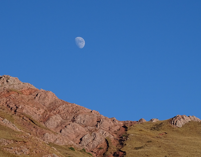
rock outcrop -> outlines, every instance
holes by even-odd
[[[201,122],[201,120],[198,118],[194,116],[179,115],[178,115],[174,117],[173,117],[171,121],[171,123],[172,125],[177,127],[181,127],[185,124],[191,121]]]
[[[7,75],[2,75],[4,76],[0,76],[0,92],[4,91],[5,90],[21,90],[30,88],[37,89],[34,86],[28,83],[22,83],[19,79],[15,77],[11,77]]]
[[[139,123],[143,123],[147,121],[143,118],[142,118],[137,122]]]
[[[120,136],[125,130],[124,125],[128,124],[127,123],[119,121],[114,118],[109,118],[102,116],[99,112],[85,108],[81,106],[74,104],[66,102],[57,98],[55,94],[50,91],[40,90],[36,88],[32,85],[28,83],[23,83],[16,78],[6,75],[0,77],[0,107],[4,108],[16,115],[19,115],[21,118],[21,124],[26,126],[30,133],[42,139],[46,142],[54,143],[60,145],[71,145],[78,148],[82,149],[83,148],[91,152],[95,156],[99,156],[107,151],[107,145],[106,138],[109,138],[112,142],[114,144],[118,145],[118,140]],[[13,125],[7,121],[2,118],[1,122],[6,121],[7,125],[16,129],[18,128]],[[106,147],[101,153],[99,146]],[[29,125],[34,122],[35,126]],[[17,149],[13,149],[13,151],[17,151]]]

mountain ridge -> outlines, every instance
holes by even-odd
[[[117,156],[121,157],[126,156],[126,152],[122,149],[125,145],[128,128],[147,122],[143,118],[138,121],[119,121],[114,118],[108,118],[102,115],[97,111],[88,109],[79,105],[60,100],[53,92],[35,88],[34,86],[28,83],[23,83],[17,78],[8,75],[0,76],[0,123],[3,129],[10,129],[15,132],[20,132],[29,139],[33,137],[34,141],[40,141],[39,143],[45,147],[45,149],[38,152],[31,146],[30,141],[24,141],[25,139],[21,138],[20,140],[25,142],[21,147],[14,147],[14,149],[7,147],[7,143],[11,143],[11,146],[16,140],[8,139],[0,137],[1,150],[4,154],[8,153],[12,155],[20,155],[39,156],[44,157],[49,156],[53,157],[58,156],[70,156],[76,156],[73,151],[76,149],[77,154],[82,154],[82,156],[90,156],[99,157],[103,156],[108,157]],[[177,115],[170,120],[170,126],[179,128],[191,121],[200,122],[200,119],[194,116]],[[151,119],[150,122],[154,123],[160,121],[157,119]],[[65,149],[70,148],[70,152]]]

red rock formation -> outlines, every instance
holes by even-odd
[[[23,83],[16,78],[5,75],[0,77],[0,106],[9,109],[13,114],[22,116],[21,124],[26,126],[32,134],[37,136],[42,139],[46,142],[50,142],[61,145],[72,145],[80,149],[84,148],[89,151],[95,156],[102,156],[107,149],[106,137],[110,139],[114,145],[118,145],[120,143],[118,141],[120,136],[125,132],[125,129],[122,130],[123,126],[129,122],[123,122],[119,121],[114,118],[109,118],[102,116],[99,112],[85,108],[81,106],[74,104],[66,102],[57,98],[55,94],[50,91],[40,90],[31,85],[27,83]],[[40,123],[41,126],[37,126],[33,127],[29,125],[28,121],[35,123],[34,120]],[[44,129],[46,127],[49,129]],[[101,147],[102,149],[98,149]]]
[[[48,143],[51,142],[60,145],[70,145],[79,149],[84,149],[91,152],[95,157],[102,156],[110,157],[114,156],[123,157],[126,152],[124,152],[119,149],[123,146],[127,136],[126,132],[128,127],[137,124],[147,122],[143,118],[138,121],[119,121],[114,118],[109,118],[102,116],[99,112],[85,108],[81,106],[58,99],[55,94],[50,91],[40,90],[28,83],[23,83],[16,78],[5,75],[0,77],[0,109],[3,110],[8,111],[16,116],[21,126],[24,126],[28,132],[28,136],[32,135]],[[196,121],[200,122],[201,120],[193,116],[177,115],[171,120],[171,124],[178,127],[182,127],[186,123],[190,121]],[[29,154],[29,149],[22,147],[14,147],[6,151],[21,155],[22,154]],[[0,117],[0,124],[8,127],[16,131],[23,131],[8,120]],[[0,143],[5,144],[14,141],[2,140],[0,138]],[[150,122],[157,122],[159,119],[151,119]],[[56,157],[56,154],[50,154],[43,157],[49,156]],[[164,135],[165,133],[159,134]]]

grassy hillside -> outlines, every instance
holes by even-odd
[[[126,141],[125,145],[122,150],[127,152],[126,153],[126,157],[201,157],[201,123],[197,122],[190,122],[186,124],[181,128],[178,128],[171,126],[169,120],[164,120],[166,121],[159,121],[154,123],[152,122],[147,122],[130,127],[127,133],[128,133],[127,141]]]

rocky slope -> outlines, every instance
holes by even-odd
[[[40,90],[31,85],[27,83],[23,83],[17,78],[12,77],[5,75],[0,77],[0,107],[3,112],[11,113],[16,116],[17,120],[17,124],[21,127],[23,131],[27,132],[31,135],[40,139],[47,143],[51,143],[59,145],[66,145],[74,147],[74,148],[83,149],[90,153],[94,156],[102,156],[106,154],[112,154],[115,152],[118,154],[119,141],[121,136],[125,131],[126,125],[128,125],[132,122],[121,122],[113,118],[109,118],[102,116],[99,112],[85,108],[81,106],[74,104],[66,102],[57,98],[55,94],[49,91]],[[108,145],[109,141],[114,147],[118,148],[108,152]],[[20,130],[11,123],[12,127],[8,125],[7,126],[16,131]],[[1,122],[7,121],[2,117],[3,121]]]
[[[129,127],[146,122],[146,120],[142,119],[138,121],[119,121],[114,118],[109,118],[102,116],[99,112],[85,108],[81,106],[58,99],[55,94],[49,91],[40,90],[28,83],[22,83],[18,78],[5,75],[0,77],[0,131],[0,156],[24,155],[45,157],[82,156],[89,156],[100,157],[104,156],[108,157],[117,156],[121,157],[126,155],[126,151],[122,151],[127,135],[127,131]],[[201,122],[200,120],[193,116],[181,116],[179,115],[171,119],[170,124],[176,127],[181,127],[186,123],[193,121]],[[150,123],[158,122],[158,119],[152,119]]]

